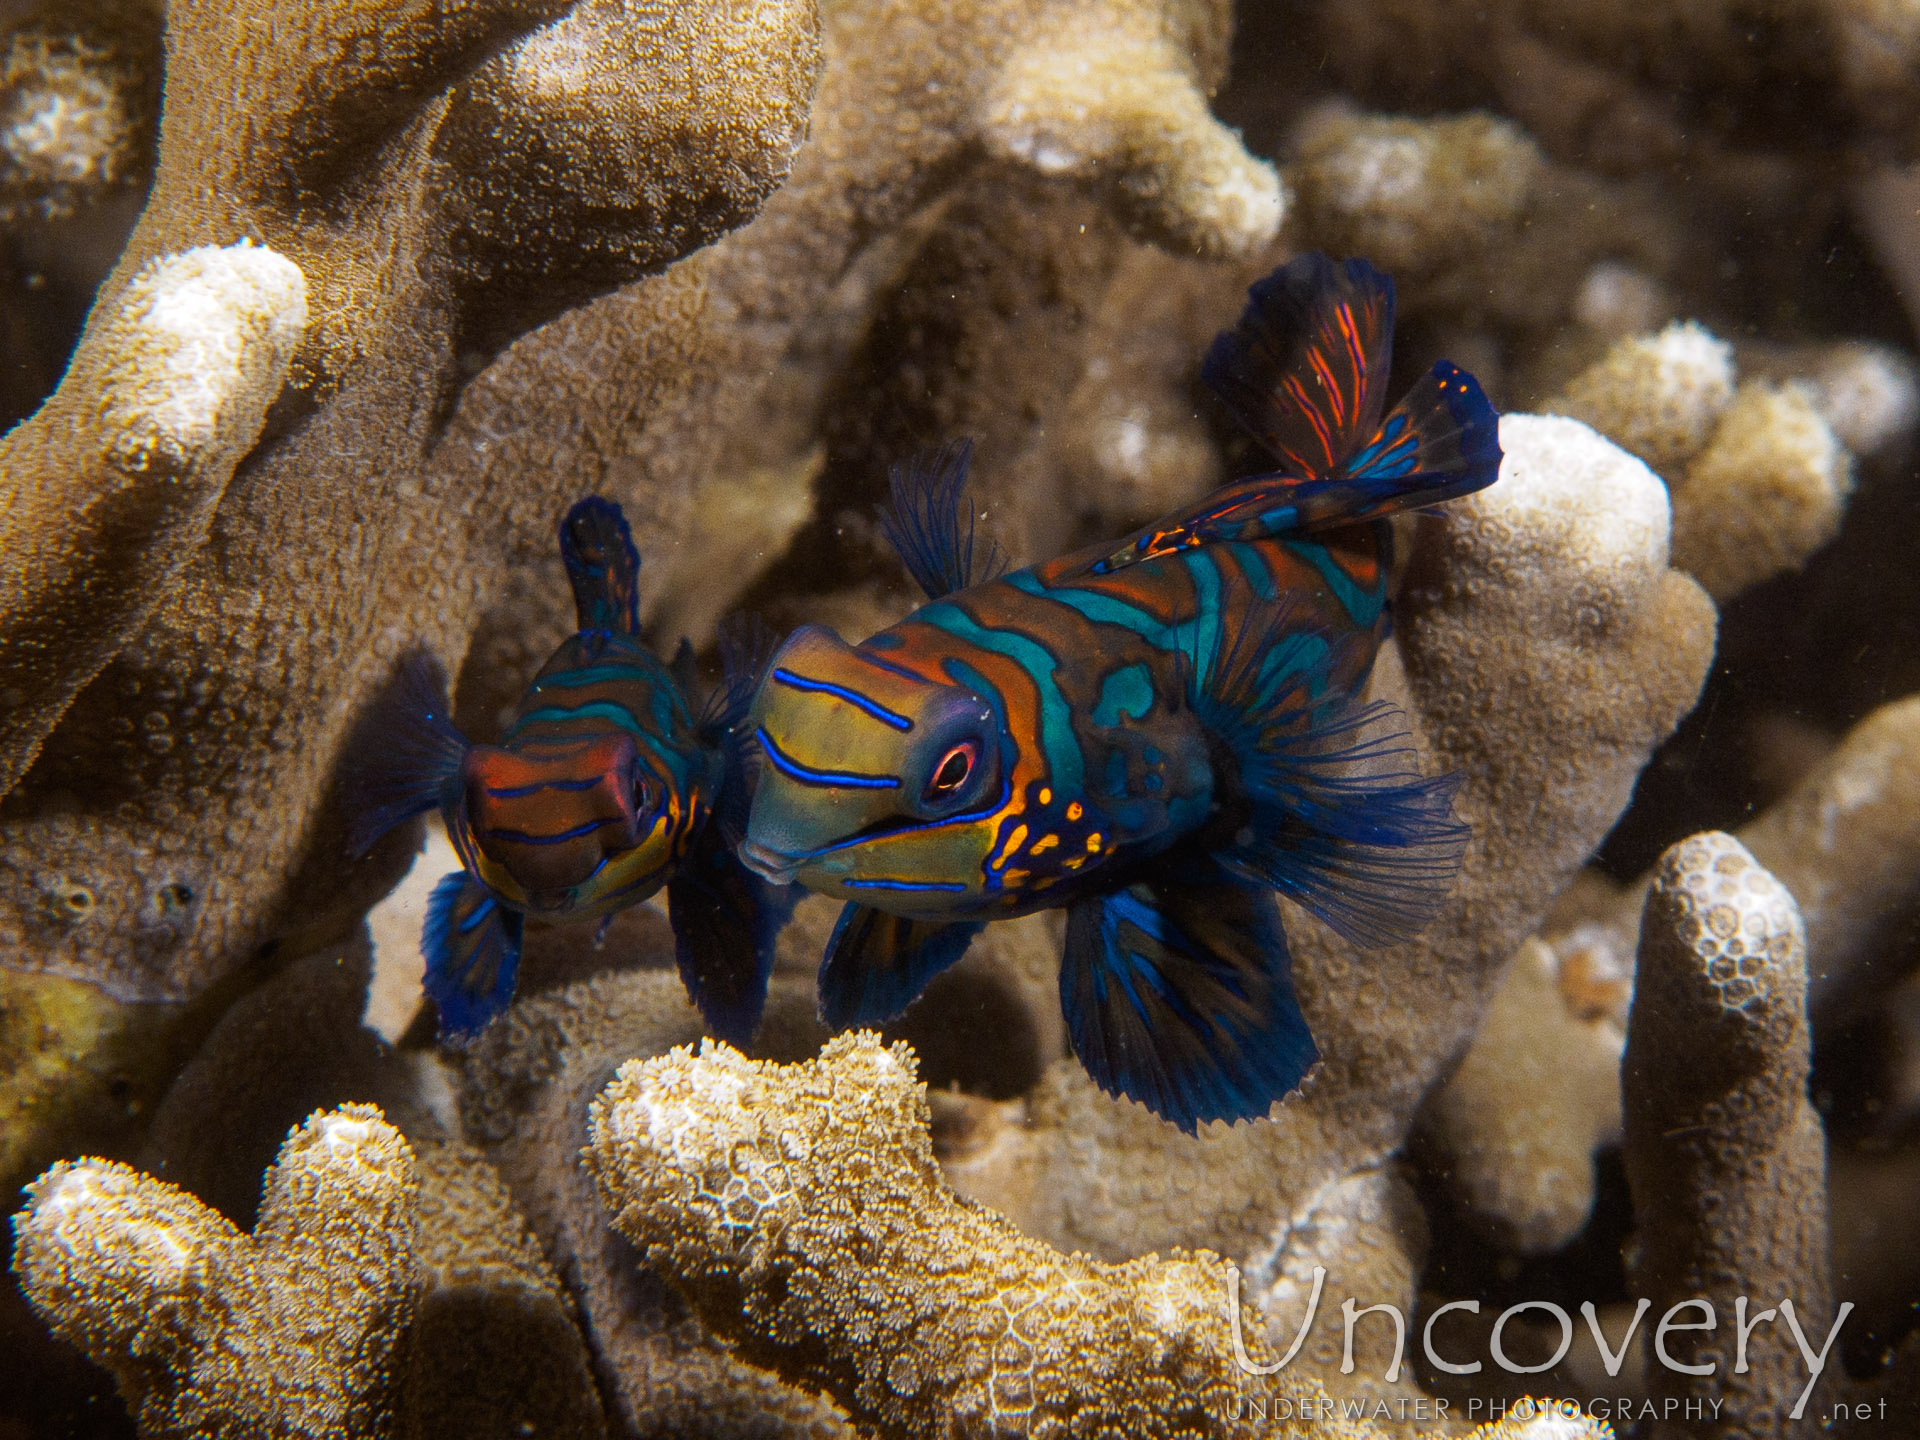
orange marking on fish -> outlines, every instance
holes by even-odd
[[[1028,826],[1023,823],[1016,826],[1009,836],[1000,853],[999,857],[990,862],[992,867],[996,870],[1005,865],[1023,842],[1028,833]]]

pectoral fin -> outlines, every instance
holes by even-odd
[[[834,1030],[881,1023],[901,1013],[933,977],[959,960],[983,925],[971,922],[933,922],[913,920],[852,902],[846,905],[832,935],[818,978],[821,1019]]]
[[[1178,880],[1146,879],[1105,897],[1081,901],[1070,908],[1060,982],[1062,1005],[1074,1049],[1093,1079],[1107,1092],[1136,1100],[1190,1134],[1203,1121],[1255,1118],[1298,1085],[1319,1055],[1294,995],[1284,931],[1272,895],[1228,876],[1208,860],[1177,867]]]
[[[667,888],[679,972],[688,993],[712,1034],[739,1047],[750,1041],[763,1011],[778,932],[789,918],[800,893],[794,887],[774,886],[747,871],[734,856],[717,823],[710,822],[693,852],[679,865]]]
[[[458,1047],[470,1041],[507,1007],[515,990],[524,923],[522,915],[503,906],[485,886],[464,870],[445,875],[434,888],[428,904],[422,947],[426,967],[422,988],[438,1009],[440,1043]]]

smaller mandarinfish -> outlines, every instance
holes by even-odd
[[[712,1033],[743,1045],[762,1011],[776,934],[792,910],[791,895],[745,870],[734,854],[748,808],[741,728],[759,671],[750,644],[722,644],[726,677],[698,718],[675,675],[639,638],[639,558],[619,506],[592,496],[573,506],[560,525],[560,546],[577,607],[579,632],[561,645],[529,684],[498,746],[472,744],[451,724],[445,684],[432,660],[410,656],[393,690],[360,724],[347,779],[353,854],[364,854],[381,833],[437,807],[465,868],[442,877],[431,895],[423,936],[424,989],[437,1005],[441,1042],[463,1044],[505,1009],[513,995],[526,916],[557,923],[601,919],[650,897],[665,883],[681,978]],[[692,663],[684,642],[676,670]]]
[[[765,877],[847,900],[818,977],[823,1018],[836,1028],[880,1022],[901,1011],[986,923],[1056,906],[1069,911],[1059,990],[1073,1049],[1102,1089],[1136,1099],[1183,1129],[1258,1116],[1299,1084],[1319,1056],[1295,997],[1276,890],[1355,943],[1382,946],[1416,934],[1445,900],[1470,832],[1451,812],[1457,776],[1420,776],[1393,707],[1363,700],[1375,656],[1389,629],[1390,514],[1460,497],[1494,482],[1501,461],[1496,414],[1471,375],[1441,362],[1382,420],[1394,308],[1391,280],[1361,260],[1337,267],[1319,254],[1301,257],[1254,286],[1238,327],[1215,340],[1203,378],[1282,468],[1230,484],[1129,538],[996,578],[975,560],[963,445],[895,476],[886,533],[932,603],[854,647],[822,627],[803,627],[782,644],[761,682],[751,718],[763,759],[742,857]]]

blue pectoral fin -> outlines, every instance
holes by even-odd
[[[821,1019],[834,1030],[881,1023],[903,1012],[933,977],[959,960],[983,925],[975,922],[929,922],[908,919],[850,901],[844,908],[830,941],[817,979]]]
[[[488,889],[465,870],[443,876],[429,898],[422,947],[426,965],[422,988],[438,1009],[440,1043],[457,1047],[468,1043],[507,1007],[515,990],[524,923],[522,915],[503,906]]]
[[[1323,671],[1331,663],[1291,665],[1288,657],[1308,652],[1288,639],[1283,611],[1269,633],[1248,626],[1217,664],[1193,704],[1202,721],[1231,751],[1247,815],[1230,845],[1214,853],[1218,862],[1236,877],[1279,890],[1350,941],[1370,948],[1399,942],[1423,930],[1447,899],[1471,837],[1471,828],[1452,813],[1459,775],[1421,775],[1401,711],[1386,703],[1367,704],[1327,688]]]
[[[990,543],[984,553],[976,554],[974,514],[966,489],[973,442],[963,439],[918,455],[890,471],[890,505],[881,517],[882,530],[906,568],[931,601],[995,577],[1006,567],[998,545]]]
[[[637,605],[640,558],[619,505],[595,495],[575,503],[560,524],[560,546],[576,604],[579,629],[636,636],[640,634]]]
[[[764,1007],[778,933],[790,917],[800,894],[797,887],[772,885],[745,869],[733,854],[717,824],[711,821],[694,850],[678,867],[667,888],[679,972],[689,996],[713,1035],[741,1048],[751,1040]]]
[[[1285,936],[1273,898],[1202,861],[1174,868],[1173,877],[1142,881],[1106,897],[1079,901],[1069,911],[1060,989],[1066,1024],[1077,1056],[1102,1090],[1138,1101],[1189,1134],[1202,1122],[1256,1118],[1298,1086],[1319,1055],[1294,995]]]
[[[381,835],[410,819],[439,807],[447,786],[460,775],[468,744],[451,722],[445,675],[435,656],[417,650],[404,657],[392,683],[358,719],[349,738],[342,773],[342,798],[348,814],[348,855],[363,856]]]

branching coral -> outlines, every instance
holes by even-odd
[[[1819,411],[1823,398],[1869,439],[1878,432],[1840,392],[1754,380],[1735,386],[1732,349],[1696,325],[1678,324],[1654,336],[1623,340],[1592,368],[1582,373],[1547,408],[1585,420],[1668,476],[1673,492],[1673,563],[1696,576],[1710,593],[1722,601],[1761,581],[1796,568],[1837,532],[1852,480],[1850,456]]]
[[[235,1240],[241,1260],[270,1233],[283,1234],[288,1266],[308,1264],[352,1226],[383,1227],[410,1256],[409,1316],[398,1339],[367,1361],[366,1405],[354,1422],[415,1438],[452,1433],[504,1437],[526,1433],[596,1436],[605,1430],[592,1365],[574,1306],[494,1170],[475,1149],[447,1139],[436,1120],[434,1069],[388,1051],[355,1023],[368,978],[364,952],[322,952],[292,965],[230,1009],[161,1103],[141,1148],[141,1165],[168,1185],[108,1166],[139,1197],[167,1193],[221,1236],[255,1222],[255,1240]],[[414,1178],[405,1205],[380,1203],[357,1217],[332,1217],[323,1229],[312,1206],[281,1214],[275,1171],[260,1181],[277,1143],[286,1155],[305,1142],[285,1139],[289,1121],[317,1103],[329,1114],[361,1115],[363,1108],[330,1109],[349,1097],[376,1097],[404,1134]],[[202,1313],[265,1307],[281,1326],[322,1322],[327,1297],[316,1292],[310,1316],[255,1275],[260,1266],[235,1262],[202,1269],[197,1305]],[[250,1341],[228,1360],[186,1352],[234,1348],[210,1322],[182,1338],[172,1366],[185,1375],[220,1378],[222,1386],[270,1383],[270,1372],[289,1363],[286,1349]],[[314,1434],[316,1422],[295,1417],[279,1422],[286,1433]],[[230,1415],[205,1424],[225,1435],[242,1422]],[[56,1166],[33,1190],[41,1196],[66,1172]],[[157,1412],[139,1414],[146,1433],[160,1433]],[[55,1312],[73,1319],[69,1298],[56,1297]],[[34,1242],[23,1242],[22,1256],[48,1254]],[[31,1209],[19,1221],[24,1237],[36,1222]],[[271,1284],[295,1284],[297,1268]],[[31,1296],[31,1273],[20,1274]]]
[[[1595,884],[1586,903],[1522,948],[1469,1055],[1430,1107],[1428,1129],[1468,1210],[1524,1251],[1545,1252],[1565,1243],[1582,1227],[1593,1203],[1592,1155],[1621,1135],[1620,1091],[1608,1057],[1618,1058],[1625,1044],[1642,904],[1650,879],[1623,892]],[[1920,898],[1920,775],[1920,703],[1908,699],[1871,714],[1775,804],[1739,832],[1739,840],[1797,899],[1796,917],[1803,914],[1810,973],[1809,1004],[1818,1023],[1853,1012],[1897,978],[1890,938]],[[1549,1163],[1530,1171],[1545,1146]]]
[[[1481,113],[1430,120],[1359,113],[1349,104],[1331,103],[1309,114],[1297,128],[1288,176],[1298,191],[1297,222],[1301,235],[1336,252],[1368,256],[1394,274],[1407,315],[1537,336],[1570,319],[1589,274],[1601,263],[1640,277],[1671,270],[1679,247],[1673,216],[1628,186],[1548,161],[1532,138],[1508,120]]]
[[[8,701],[0,745],[0,788],[12,785],[78,689],[99,672],[123,637],[143,623],[206,538],[216,507],[238,461],[258,440],[270,406],[278,399],[308,322],[306,283],[297,266],[271,250],[245,245],[200,248],[149,262],[117,296],[117,311],[70,371],[70,382],[37,417],[4,441],[5,491],[0,500],[0,590],[9,600],[0,622],[0,693]],[[95,898],[70,892],[44,898],[76,920],[87,919]],[[150,749],[175,743],[163,725],[142,737]]]
[[[660,1053],[698,1037],[701,1026],[675,974],[668,970],[630,970],[604,974],[523,999],[485,1037],[468,1061],[459,1099],[466,1129],[505,1178],[579,1304],[617,1421],[630,1434],[696,1436],[844,1436],[845,1422],[832,1407],[731,1355],[701,1328],[659,1276],[637,1264],[632,1249],[608,1229],[591,1180],[576,1164],[590,1103],[624,1059]],[[779,982],[773,991],[761,1041],[778,1044],[797,1024],[805,1040],[787,1047],[802,1054],[819,1042],[810,987]],[[671,950],[664,925],[655,926],[653,945]]]
[[[37,658],[56,680],[8,737],[11,779],[78,686],[114,654],[26,783],[8,799],[4,901],[12,950],[130,997],[182,999],[216,978],[263,935],[294,868],[351,712],[379,682],[402,635],[448,643],[449,606],[484,582],[460,564],[469,494],[449,495],[427,479],[428,456],[478,343],[504,343],[503,316],[529,323],[531,303],[566,304],[588,273],[600,285],[660,266],[750,214],[784,172],[802,133],[817,51],[809,4],[643,6],[636,2],[555,14],[558,3],[474,5],[442,25],[439,8],[171,6],[168,16],[171,89],[151,201],[61,390],[47,409],[7,437],[9,475],[84,517],[118,472],[60,463],[68,451],[123,453],[128,439],[103,383],[132,359],[114,317],[140,314],[137,273],[148,258],[255,237],[300,269],[313,322],[293,367],[294,390],[265,444],[245,434],[227,459],[253,448],[236,478],[208,465],[182,503],[189,523],[128,533],[117,551],[94,554],[54,533],[47,591],[8,589],[3,605],[14,628],[60,627],[66,643]],[[609,104],[631,134],[700,137],[694,146],[654,142],[645,172],[624,149],[597,145],[589,114]],[[99,898],[85,916],[50,912],[40,898],[49,876],[63,876]],[[139,610],[89,605],[90,590],[113,574],[141,575]],[[415,597],[382,619],[393,639],[374,644],[373,605],[335,603],[357,589],[370,598]],[[480,237],[525,231],[517,268],[490,261]],[[246,880],[216,862],[206,837],[253,853]],[[528,165],[544,166],[561,191],[522,184]],[[145,413],[174,414],[180,405],[144,390]],[[727,88],[698,83],[726,66]],[[263,407],[276,387],[249,385]]]
[[[1794,1403],[1814,1387],[1796,1333],[1822,1352],[1833,1322],[1828,1256],[1825,1135],[1806,1091],[1810,1063],[1805,932],[1791,894],[1730,836],[1708,833],[1673,846],[1659,866],[1642,921],[1636,991],[1623,1066],[1628,1176],[1635,1193],[1640,1237],[1635,1281],[1659,1317],[1681,1302],[1699,1302],[1683,1322],[1717,1321],[1717,1328],[1678,1323],[1662,1348],[1673,1360],[1648,1369],[1653,1395],[1718,1400],[1711,1434],[1754,1435],[1789,1433],[1804,1412]]]
[[[784,1067],[748,1060],[722,1044],[626,1066],[592,1110],[590,1162],[617,1226],[675,1278],[704,1319],[756,1361],[835,1396],[859,1422],[890,1436],[1009,1433],[1176,1435],[1255,1433],[1240,1397],[1225,1307],[1226,1269],[1216,1255],[1177,1253],[1111,1265],[1063,1255],[1018,1233],[1004,1218],[956,1198],[942,1180],[927,1138],[928,1112],[911,1051],[863,1033],[834,1038],[815,1061]],[[1268,1360],[1256,1336],[1249,1358]]]
[[[57,1166],[28,1188],[28,1208],[16,1218],[15,1268],[27,1297],[54,1330],[111,1371],[146,1435],[355,1437],[383,1433],[393,1397],[394,1355],[417,1302],[412,1243],[415,1169],[412,1151],[372,1106],[351,1106],[314,1116],[290,1136],[268,1178],[259,1224],[249,1237],[188,1194],[116,1163],[89,1159]]]
[[[1578,1007],[1566,994],[1554,950],[1532,937],[1517,952],[1464,1059],[1433,1098],[1422,1120],[1424,1134],[1438,1143],[1437,1165],[1471,1217],[1490,1223],[1500,1241],[1525,1254],[1557,1250],[1585,1226],[1593,1205],[1593,1155],[1620,1137],[1619,1066],[1624,1037],[1610,1012]]]
[[[1920,58],[1920,28],[1906,7],[1869,0],[1797,0],[1756,29],[1749,11],[1734,3],[1582,7],[1559,0],[1506,0],[1467,16],[1456,9],[1371,0],[1364,4],[1326,7],[1315,16],[1327,67],[1365,93],[1409,104],[1469,104],[1495,101],[1560,152],[1584,154],[1614,170],[1647,169],[1676,159],[1743,158],[1764,149],[1912,156],[1920,143],[1920,109],[1909,81]]]
[[[626,1066],[592,1105],[588,1162],[616,1224],[746,1356],[839,1400],[860,1424],[892,1439],[939,1435],[1256,1435],[1280,1423],[1285,1433],[1327,1440],[1390,1434],[1394,1408],[1333,1404],[1315,1381],[1275,1364],[1250,1309],[1238,1334],[1227,1265],[1211,1252],[1152,1254],[1115,1265],[1063,1253],[1019,1233],[1004,1217],[954,1195],[935,1164],[928,1136],[929,1110],[911,1049],[862,1032],[833,1038],[813,1060],[791,1065],[752,1061],[717,1041]],[[1589,1440],[1603,1427],[1545,1406],[1473,1432],[1484,1440]],[[1278,1376],[1250,1389],[1250,1375]]]

